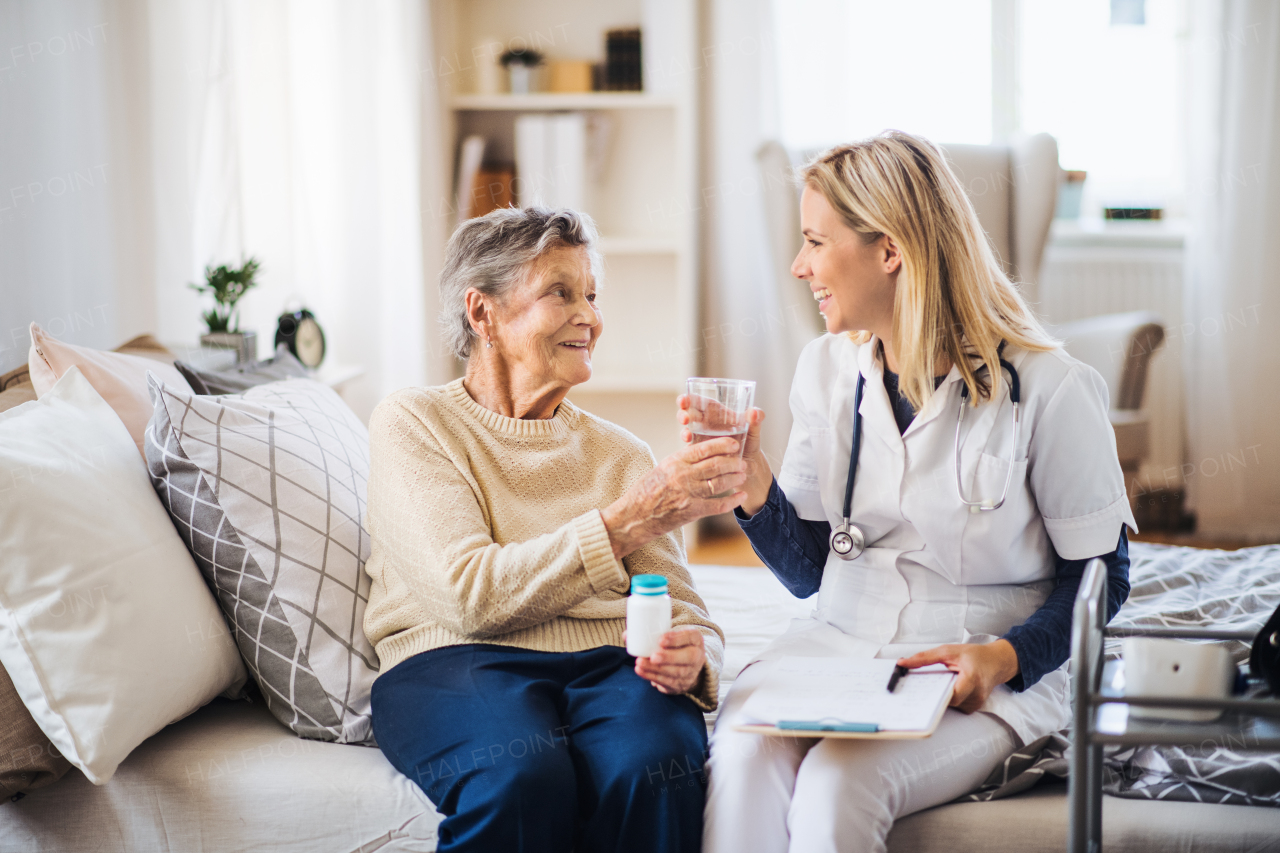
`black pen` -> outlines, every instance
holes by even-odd
[[[907,667],[900,665],[895,665],[894,669],[888,682],[887,687],[888,692],[892,693],[894,691],[898,681],[910,671]]]

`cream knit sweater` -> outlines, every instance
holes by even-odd
[[[599,511],[655,467],[650,448],[631,434],[564,401],[550,420],[519,420],[481,408],[458,380],[443,386],[399,390],[380,403],[371,417],[367,524],[373,541],[366,569],[373,581],[363,627],[379,656],[382,673],[417,653],[450,645],[483,643],[554,652],[578,651],[609,645],[622,646],[630,574],[652,573],[666,575],[673,604],[673,626],[694,626],[704,634],[707,663],[690,696],[704,710],[715,709],[724,638],[692,586],[679,531],[658,538],[617,562]]]

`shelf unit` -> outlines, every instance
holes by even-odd
[[[587,410],[618,423],[648,442],[659,458],[678,448],[673,399],[698,368],[697,191],[697,75],[692,71],[697,13],[694,0],[559,0],[434,0],[431,7],[446,134],[445,172],[455,178],[459,144],[470,133],[485,136],[487,161],[514,162],[514,119],[524,112],[575,111],[605,114],[611,128],[598,179],[592,182],[585,207],[600,228],[606,275],[599,294],[606,328],[595,353],[593,379],[571,392],[570,399]],[[476,46],[498,42],[508,47],[525,43],[550,59],[603,60],[605,29],[642,26],[646,92],[535,93],[526,95],[477,94]]]
[[[606,255],[677,254],[681,251],[679,242],[668,238],[658,237],[617,237],[602,235],[598,244],[602,253]]]
[[[642,92],[592,92],[588,93],[536,93],[524,95],[498,94],[491,95],[473,94],[456,95],[451,101],[453,109],[474,111],[497,110],[537,111],[542,110],[612,110],[635,109],[669,109],[678,107],[678,100],[671,97],[650,95]]]

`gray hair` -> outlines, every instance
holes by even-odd
[[[449,240],[440,280],[441,311],[439,321],[444,342],[456,357],[466,360],[477,337],[468,320],[465,293],[471,288],[486,296],[500,300],[521,281],[530,265],[549,250],[560,247],[585,247],[597,287],[602,281],[602,260],[597,246],[598,234],[594,222],[587,214],[569,209],[552,210],[541,207],[499,209],[461,224]]]

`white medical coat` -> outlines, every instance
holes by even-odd
[[[1008,346],[1003,355],[1021,375],[1020,436],[1014,449],[1008,374],[1003,372],[995,398],[967,410],[961,434],[961,475],[968,500],[999,499],[1013,450],[1014,470],[1007,498],[998,510],[973,514],[958,501],[953,445],[963,380],[954,366],[903,435],[899,434],[883,379],[876,339],[859,346],[844,335],[827,335],[808,344],[799,359],[790,399],[794,424],[777,482],[801,518],[839,525],[852,443],[853,402],[859,370],[867,378],[862,403],[863,433],[850,518],[866,533],[867,549],[853,562],[828,554],[815,610],[810,619],[798,620],[758,658],[763,661],[786,655],[840,655],[895,658],[947,643],[990,642],[1026,620],[1044,601],[1055,582],[1054,552],[1067,559],[1089,558],[1114,551],[1122,523],[1135,529],[1107,411],[1108,391],[1099,373],[1062,351],[1032,352]],[[1005,721],[1026,744],[1067,724],[1069,688],[1065,664],[1021,694],[1001,684],[981,708]]]

